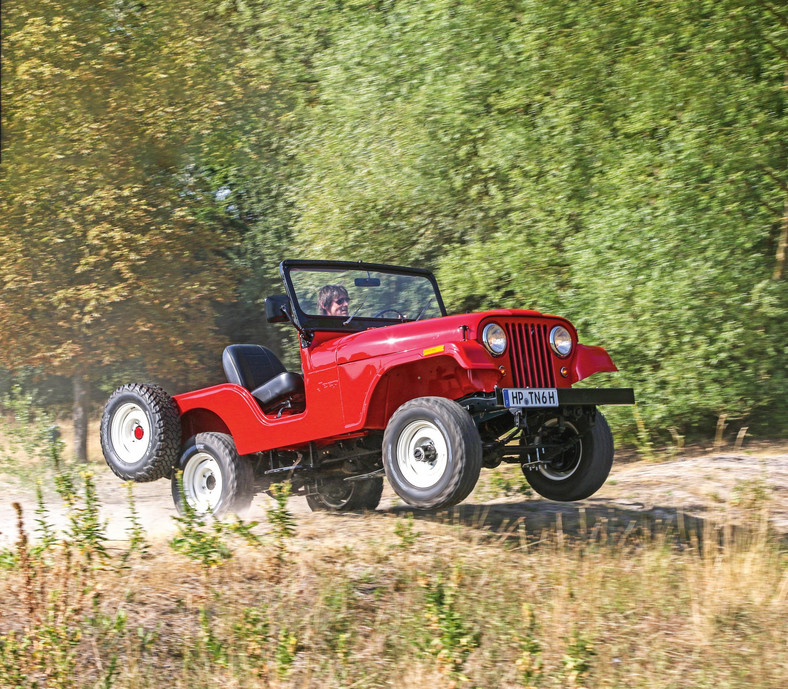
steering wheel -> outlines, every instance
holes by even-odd
[[[395,313],[401,320],[405,320],[406,318],[405,314],[394,308],[387,308],[380,311],[373,316],[373,318],[383,317],[382,316],[387,313]]]

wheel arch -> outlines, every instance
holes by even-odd
[[[440,397],[451,400],[456,400],[483,389],[493,390],[500,377],[497,368],[469,368],[449,353],[414,359],[410,353],[406,360],[392,361],[378,372],[361,407],[357,412],[361,426],[368,428],[385,429],[390,418],[399,407],[406,402],[419,397]]]
[[[214,411],[204,408],[195,408],[186,412],[181,415],[181,424],[182,434],[181,441],[183,446],[188,439],[199,433],[206,432],[212,432],[223,433],[232,436],[230,429],[223,419]]]

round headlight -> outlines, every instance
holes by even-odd
[[[506,335],[502,327],[495,323],[491,323],[485,326],[482,335],[482,339],[484,346],[495,356],[499,356],[503,354],[506,348],[507,342]]]
[[[564,326],[556,326],[551,330],[549,338],[550,346],[557,356],[564,358],[571,353],[573,344],[570,332]]]

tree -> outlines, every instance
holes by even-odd
[[[205,6],[183,1],[155,3],[43,0],[33,9],[21,3],[3,3],[4,84],[2,189],[0,203],[0,362],[7,367],[34,365],[73,379],[76,455],[85,461],[87,388],[107,365],[134,364],[143,370],[182,374],[186,383],[199,377],[205,352],[217,346],[214,324],[217,303],[229,298],[234,283],[227,267],[226,249],[234,240],[217,207],[216,196],[200,173],[200,153],[231,112],[231,101],[250,95],[236,80],[228,34]]]
[[[320,79],[298,148],[305,173],[295,193],[298,244],[313,254],[438,265],[448,304],[458,310],[497,305],[530,306],[572,317],[586,342],[608,344],[622,371],[616,382],[636,386],[643,416],[652,428],[710,428],[722,412],[743,419],[757,411],[774,430],[785,427],[785,350],[788,295],[784,284],[788,119],[785,84],[788,26],[784,13],[769,2],[673,0],[657,5],[626,0],[599,3],[511,1],[467,2],[399,2],[347,4],[313,63]]]

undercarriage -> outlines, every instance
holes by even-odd
[[[268,491],[272,483],[291,481],[291,494],[305,496],[323,493],[326,485],[348,482],[362,482],[383,476],[381,453],[382,433],[372,433],[367,436],[345,440],[329,445],[320,446],[311,442],[307,447],[296,450],[274,450],[253,455],[255,483],[255,490],[261,492]]]

